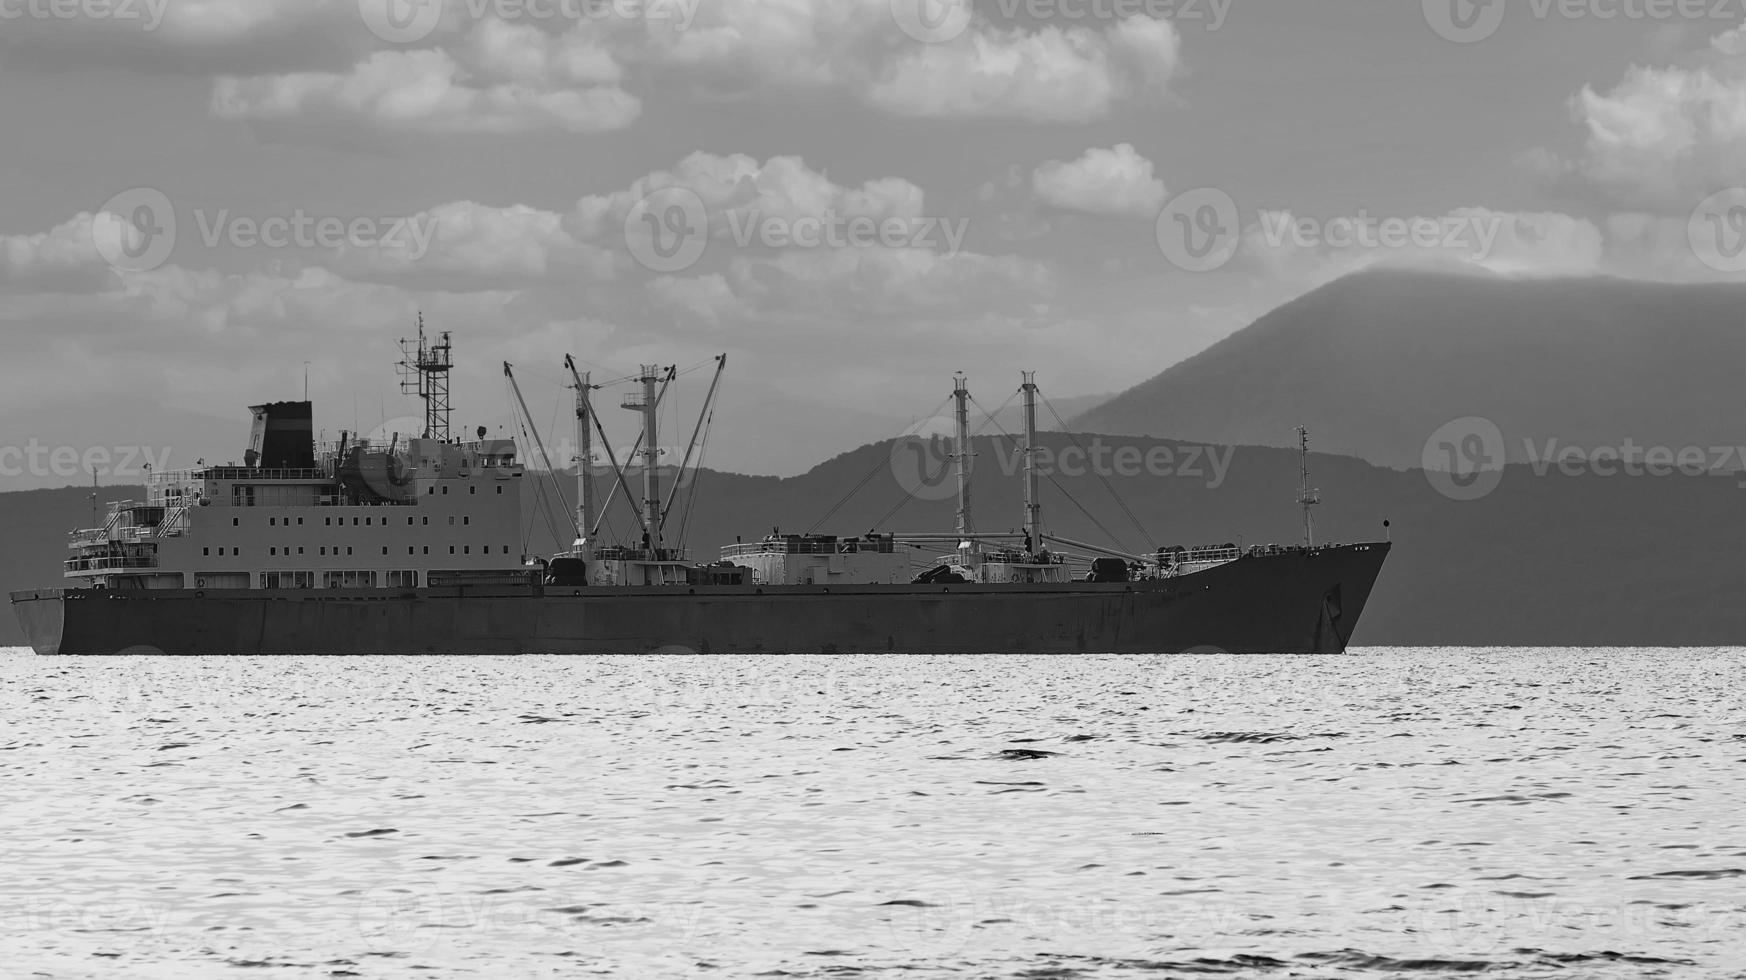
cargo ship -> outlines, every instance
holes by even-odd
[[[676,370],[645,365],[622,403],[641,417],[641,434],[622,466],[593,407],[597,386],[566,357],[575,392],[577,475],[574,506],[562,505],[573,546],[554,555],[524,555],[524,483],[557,479],[544,449],[508,363],[504,367],[531,442],[450,435],[451,337],[445,332],[427,337],[421,317],[416,341],[403,341],[402,384],[424,402],[417,432],[349,433],[318,447],[309,400],[256,405],[243,462],[150,474],[144,500],[112,503],[103,526],[71,532],[60,587],[12,593],[11,600],[33,649],[41,655],[986,654],[1338,654],[1345,650],[1391,547],[1389,543],[1315,544],[1306,440],[1297,502],[1303,507],[1304,541],[1290,546],[1149,547],[1132,553],[1060,538],[1045,526],[1036,460],[1038,387],[1032,374],[1023,376],[1024,530],[1007,534],[978,533],[972,514],[968,383],[956,379],[951,446],[957,497],[957,526],[942,533],[782,534],[726,545],[715,562],[698,561],[669,536],[681,482],[711,415],[724,355],[680,465],[660,464],[659,411]],[[632,534],[607,542],[604,515],[619,497],[636,514]],[[602,468],[612,486],[602,503],[593,484]],[[597,439],[609,466],[595,466]]]

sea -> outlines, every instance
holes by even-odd
[[[46,658],[0,651],[0,975],[9,978],[610,977],[1111,978],[1746,977],[1746,651],[1365,649],[1339,657]]]

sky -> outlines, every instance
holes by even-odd
[[[650,363],[689,368],[668,431],[688,432],[715,354],[729,355],[710,466],[787,475],[928,418],[963,370],[982,404],[995,409],[1031,369],[1052,399],[1120,392],[1209,346],[1304,292],[1366,266],[1414,264],[1473,274],[1727,281],[1746,272],[1746,0],[328,0],[0,0],[0,467],[0,489],[137,480],[138,461],[240,458],[251,403],[311,396],[324,434],[374,430],[417,411],[393,371],[417,315],[456,338],[456,427],[514,425],[500,363],[513,362],[535,418],[562,431],[566,353],[607,381]]]

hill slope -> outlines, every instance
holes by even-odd
[[[1220,444],[1292,445],[1297,424],[1310,426],[1315,447],[1395,467],[1418,467],[1428,438],[1449,421],[1480,415],[1500,426],[1511,462],[1531,460],[1525,441],[1596,447],[1623,445],[1722,447],[1741,443],[1746,393],[1737,376],[1746,362],[1746,287],[1731,285],[1665,285],[1617,280],[1520,280],[1391,270],[1367,272],[1339,280],[1282,307],[1224,341],[1073,420],[1075,430],[1204,440]]]

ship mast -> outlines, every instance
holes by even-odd
[[[970,396],[967,386],[967,379],[961,374],[956,376],[954,393],[955,407],[956,435],[954,458],[958,488],[956,529],[961,541],[961,548],[970,544],[974,529],[971,508],[970,466],[973,456],[969,430],[968,400]]]
[[[416,344],[403,338],[399,343],[404,357],[399,366],[403,393],[415,393],[424,401],[425,421],[423,437],[447,442],[450,437],[450,371],[452,367],[450,334],[447,330],[440,333],[435,343],[427,342],[421,311],[418,315],[418,332]]]
[[[1038,391],[1034,372],[1023,372],[1023,403],[1025,438],[1024,524],[1027,548],[1034,556],[1042,546],[1043,532],[1037,470],[1035,460],[1037,445],[1036,404]]]
[[[594,524],[594,510],[592,490],[592,441],[590,391],[591,374],[579,372],[572,356],[566,355],[565,364],[574,378],[576,394],[575,403],[576,437],[578,448],[577,516],[580,533],[576,548],[581,549],[588,545],[587,536],[591,535]]]
[[[659,400],[656,389],[660,368],[654,365],[644,365],[638,380],[642,387],[642,392],[625,395],[622,408],[641,412],[643,420],[644,491],[643,516],[645,548],[653,551],[659,547],[661,507],[658,470],[660,450],[658,443],[658,416]]]
[[[1296,430],[1299,438],[1300,460],[1300,479],[1297,498],[1302,510],[1302,517],[1304,536],[1304,547],[1314,548],[1314,525],[1313,508],[1321,503],[1321,494],[1319,490],[1311,488],[1309,484],[1309,450],[1308,431],[1306,427],[1300,426]]]

